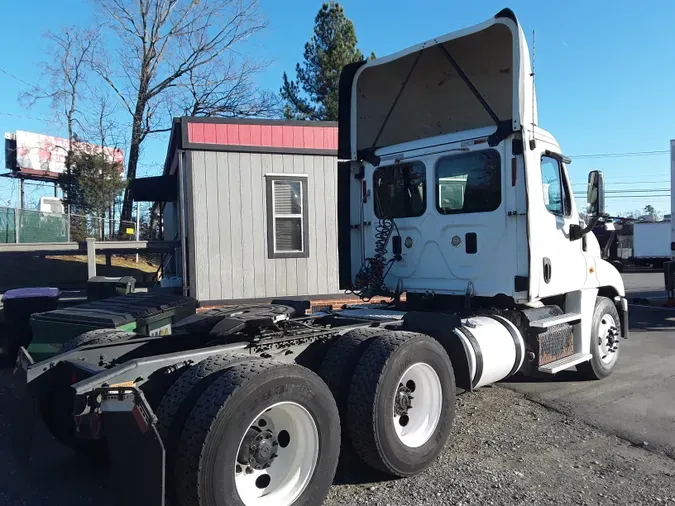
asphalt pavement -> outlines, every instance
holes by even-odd
[[[641,299],[662,300],[666,298],[664,276],[662,272],[643,272],[641,273],[635,272],[633,273],[625,273],[622,275],[624,282],[627,295],[630,299]]]
[[[629,305],[630,338],[620,342],[620,355],[614,371],[610,377],[602,381],[577,381],[574,372],[559,373],[553,380],[545,379],[537,382],[530,379],[505,383],[506,387],[524,394],[528,399],[575,418],[621,438],[675,458],[675,310],[645,303]],[[624,275],[628,298],[647,298],[655,302],[665,296],[663,289],[663,273],[633,273]]]

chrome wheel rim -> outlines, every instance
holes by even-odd
[[[619,345],[620,334],[616,322],[612,316],[608,314],[602,315],[598,329],[598,345],[601,361],[605,364],[611,363],[616,357]]]

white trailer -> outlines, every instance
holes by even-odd
[[[662,266],[665,261],[670,260],[671,256],[671,233],[672,222],[653,222],[635,223],[633,227],[633,262],[639,265],[647,265]]]
[[[178,506],[293,506],[322,504],[335,474],[341,442],[349,443],[367,465],[398,478],[418,474],[432,464],[444,449],[453,424],[456,387],[471,391],[516,374],[548,376],[575,367],[580,378],[599,379],[609,376],[618,362],[620,337],[628,337],[628,308],[621,275],[603,258],[592,229],[604,213],[603,178],[596,170],[589,175],[588,224],[580,221],[567,172],[569,161],[552,135],[539,127],[527,41],[512,10],[505,9],[483,23],[424,42],[392,55],[348,65],[341,74],[339,107],[338,238],[341,283],[365,300],[391,295],[392,302],[306,316],[302,300],[232,307],[189,318],[170,337],[136,338],[115,331],[82,336],[61,354],[35,365],[22,349],[19,368],[42,403],[42,416],[58,439],[77,449],[107,442],[122,505],[164,506],[166,499]]]

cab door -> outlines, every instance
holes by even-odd
[[[542,298],[567,293],[578,290],[584,285],[586,277],[586,262],[582,252],[582,239],[570,240],[570,228],[572,224],[579,225],[579,219],[564,161],[557,144],[538,138],[535,151],[530,159],[530,170],[528,170],[529,206],[529,229],[531,257],[531,296]]]

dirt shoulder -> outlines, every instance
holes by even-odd
[[[643,505],[675,504],[675,461],[661,454],[652,453],[525,399],[521,394],[497,386],[461,396],[458,402],[456,421],[451,439],[438,462],[423,474],[404,480],[377,481],[380,477],[365,469],[355,460],[348,466],[343,467],[325,505],[329,506],[358,505],[451,505],[455,506],[482,505]]]

